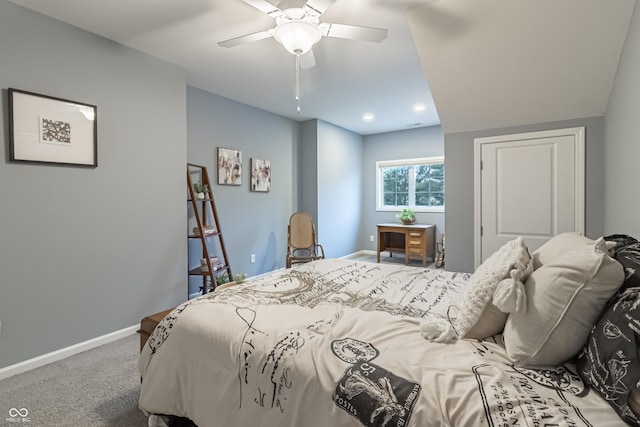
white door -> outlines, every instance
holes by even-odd
[[[569,231],[584,233],[584,128],[566,129],[475,139],[475,215],[475,263],[476,267],[506,242],[520,236],[524,238],[529,250],[533,251],[556,234]]]

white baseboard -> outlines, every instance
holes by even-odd
[[[74,355],[125,337],[135,333],[140,328],[138,324],[92,339],[64,348],[12,365],[0,369],[0,380],[25,372]]]
[[[371,250],[361,250],[357,252],[356,252],[340,257],[341,259],[344,258],[348,258],[361,255],[377,255],[377,251]]]

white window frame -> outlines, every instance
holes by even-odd
[[[436,207],[414,206],[415,191],[413,191],[414,180],[413,173],[413,169],[410,170],[410,177],[409,198],[410,202],[408,206],[400,206],[394,207],[382,205],[383,198],[381,193],[383,188],[382,183],[382,176],[381,169],[384,168],[400,166],[412,166],[437,163],[444,163],[444,156],[438,156],[434,157],[407,159],[380,161],[376,161],[376,211],[400,212],[404,208],[408,207],[412,209],[416,212],[445,212],[445,207]]]

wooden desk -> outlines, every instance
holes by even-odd
[[[389,223],[387,224],[377,224],[378,239],[377,254],[377,262],[380,263],[380,252],[388,250],[392,257],[394,252],[405,252],[405,264],[408,264],[410,258],[421,258],[422,264],[426,266],[427,257],[435,257],[435,225],[420,224],[408,225]]]

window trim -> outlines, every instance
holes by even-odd
[[[384,168],[398,166],[412,166],[437,163],[441,163],[444,164],[444,156],[433,156],[435,157],[430,157],[407,159],[376,161],[376,211],[385,212],[400,212],[403,208],[409,207],[416,212],[445,212],[445,207],[404,206],[391,207],[381,205],[382,201],[381,193],[382,185],[382,179],[381,168]]]

